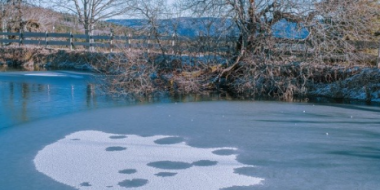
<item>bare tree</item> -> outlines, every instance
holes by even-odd
[[[196,1],[187,1],[188,8],[201,15],[210,15],[210,9],[212,13],[218,17],[228,18],[234,21],[240,32],[238,47],[239,50],[248,48],[252,50],[258,48],[258,39],[269,37],[272,33],[272,26],[280,20],[285,19],[289,21],[297,21],[301,20],[301,16],[308,16],[303,12],[302,12],[300,4],[295,1],[291,0],[276,1],[270,0],[198,0]]]
[[[163,55],[167,54],[165,49],[162,45],[162,43],[159,37],[161,36],[160,29],[161,26],[160,19],[166,18],[169,16],[169,12],[167,8],[166,1],[167,0],[146,0],[144,1],[140,1],[136,2],[132,8],[132,12],[138,15],[143,19],[146,19],[147,22],[145,27],[143,28],[148,32],[148,36],[153,38],[159,46],[160,49]]]
[[[45,10],[41,9],[36,11],[37,8],[30,5],[27,1],[21,0],[2,0],[1,3],[1,23],[2,31],[15,32],[19,32],[28,31],[30,32],[39,30],[41,26],[42,20],[53,19],[47,15]],[[31,17],[31,15],[36,13],[39,15],[40,20],[35,17]],[[13,38],[15,36],[7,36]]]
[[[70,12],[78,17],[79,21],[83,26],[87,36],[93,35],[94,25],[101,20],[105,20],[106,19],[124,14],[128,11],[133,0],[54,0],[53,3],[57,10],[63,9]],[[90,39],[88,37],[87,42],[90,42]]]
[[[325,0],[315,4],[313,10],[316,19],[309,22],[304,22],[310,33],[307,39],[312,44],[314,57],[319,61],[340,61],[353,63],[358,62],[369,62],[365,55],[357,44],[358,41],[376,41],[373,29],[380,28],[380,22],[376,21],[379,17],[379,0],[351,0],[347,1],[329,0]]]
[[[335,0],[321,0],[319,1],[311,0],[232,0],[185,0],[187,9],[202,16],[214,16],[226,18],[235,22],[240,34],[237,43],[237,51],[251,54],[266,61],[276,59],[291,58],[295,56],[300,57],[304,60],[311,60],[323,62],[340,61],[357,61],[364,60],[369,61],[361,53],[354,41],[374,41],[373,29],[380,29],[379,14],[379,0],[347,0],[343,1]],[[294,25],[297,31],[305,30],[307,31],[307,36],[299,36],[291,34],[298,32],[285,30],[287,26]],[[279,27],[276,25],[286,22],[282,36],[278,34]]]
[[[3,27],[4,29],[7,28],[7,30],[12,30],[10,29],[17,28],[18,30],[16,32],[23,29],[23,22],[22,18],[23,14],[23,8],[22,10],[23,1],[21,0],[6,0],[2,1],[2,17]]]

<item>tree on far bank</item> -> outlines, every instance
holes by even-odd
[[[379,15],[379,0],[277,0],[181,0],[186,4],[186,9],[201,16],[214,17],[222,17],[233,21],[239,30],[239,34],[236,48],[237,52],[245,52],[264,61],[282,60],[285,58],[302,57],[303,60],[310,60],[320,62],[328,61],[326,62],[337,61],[346,62],[363,60],[363,56],[358,53],[360,51],[352,41],[373,41],[375,32],[380,28]],[[293,35],[302,30],[307,30],[304,36]],[[296,54],[297,50],[305,52],[301,54]]]
[[[190,0],[184,0],[188,9],[200,15],[209,16],[215,16],[209,13],[217,14],[218,17],[229,18],[235,22],[239,30],[240,35],[237,50],[249,49],[251,51],[260,51],[263,41],[269,39],[273,33],[273,27],[279,20],[286,20],[290,22],[300,23],[302,20],[312,16],[312,12],[308,10],[308,7],[304,6],[305,2],[301,3],[295,0],[284,0],[280,1],[266,0]]]
[[[79,21],[83,26],[87,36],[93,35],[94,27],[99,21],[122,15],[126,13],[129,9],[130,11],[131,3],[135,2],[132,0],[54,0],[50,2],[56,10],[60,10],[67,11],[77,16]],[[86,42],[90,42],[90,38],[88,38]]]

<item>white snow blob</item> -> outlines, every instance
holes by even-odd
[[[38,171],[61,183],[80,189],[126,189],[130,188],[145,189],[186,190],[184,189],[210,190],[241,186],[251,186],[260,184],[264,179],[234,173],[236,168],[253,167],[236,162],[235,148],[198,148],[192,147],[183,142],[181,137],[167,136],[156,136],[144,137],[133,135],[110,134],[98,131],[81,131],[69,135],[62,139],[45,147],[39,151],[34,160],[35,167]]]

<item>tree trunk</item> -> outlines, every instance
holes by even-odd
[[[2,11],[1,15],[2,13],[1,18],[2,28],[2,32],[6,32],[5,16],[5,9],[4,8],[5,4],[3,0],[1,7],[2,5]]]
[[[236,46],[237,51],[241,51],[243,49],[247,49],[248,51],[249,52],[254,49],[255,43],[255,37],[257,30],[257,26],[256,9],[255,0],[250,0],[250,2],[248,10],[248,19],[249,20],[245,21],[245,25],[242,29],[241,33],[238,39],[237,48]]]
[[[251,50],[254,49],[255,40],[255,36],[257,31],[257,26],[256,11],[255,0],[250,0],[250,4],[248,12],[249,20],[247,24],[248,33],[247,44],[247,49]]]
[[[95,50],[94,49],[93,45],[92,47],[93,39],[92,39],[94,27],[90,22],[86,21],[85,20],[84,29],[85,29],[86,41],[89,45],[88,47],[87,45],[87,49],[91,51]]]
[[[90,46],[89,50],[92,51],[94,51],[94,46],[93,45],[94,41],[93,37],[94,33],[94,25],[95,24],[91,23],[89,29],[90,27],[89,36],[90,34],[90,39],[89,40]]]

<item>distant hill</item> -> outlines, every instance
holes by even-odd
[[[171,35],[175,33],[180,36],[190,37],[191,38],[196,37],[200,35],[215,36],[238,36],[238,31],[237,27],[231,19],[224,20],[220,18],[204,17],[206,18],[198,18],[180,17],[182,18],[166,19],[162,19],[158,21],[159,29],[158,29],[161,34]],[[300,39],[304,38],[308,35],[308,31],[304,28],[299,29],[296,23],[287,22],[286,20],[281,20],[272,27],[274,36],[281,38]],[[136,30],[149,30],[148,20],[142,19],[112,19],[107,21],[109,22],[132,28]]]
[[[159,32],[163,34],[171,35],[175,33],[180,36],[195,37],[200,35],[204,35],[215,36],[220,34],[226,36],[232,36],[237,35],[237,30],[233,23],[229,20],[225,21],[219,18],[196,18],[180,17],[182,18],[166,19],[159,20]],[[149,30],[148,26],[148,20],[142,19],[125,19],[121,20],[117,19],[107,20],[109,22],[129,27],[138,30]]]

